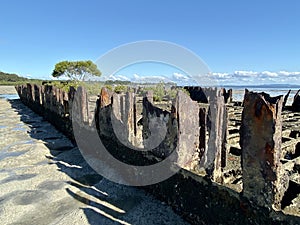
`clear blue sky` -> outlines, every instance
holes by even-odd
[[[139,0],[109,0],[81,1],[71,0],[33,1],[7,0],[0,3],[0,71],[10,72],[44,78],[49,77],[56,63],[62,60],[83,60],[88,59],[95,60],[100,56],[111,49],[125,43],[143,40],[161,40],[173,42],[189,49],[201,57],[215,73],[239,74],[233,71],[269,71],[273,72],[286,71],[295,72],[300,71],[300,1],[295,0],[279,1],[253,0],[249,1],[197,0],[182,1],[160,0],[143,1]]]

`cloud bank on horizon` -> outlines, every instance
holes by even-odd
[[[300,72],[295,72],[281,71],[277,72],[265,71],[261,72],[249,71],[235,71],[232,73],[223,73],[215,72],[205,75],[199,76],[198,83],[201,82],[201,78],[210,79],[212,82],[212,84],[223,85],[236,85],[234,86],[243,85],[252,85],[275,84],[281,84],[300,85]],[[136,73],[132,75],[123,75],[117,74],[108,76],[106,79],[113,80],[131,81],[132,82],[144,83],[149,82],[156,83],[161,81],[166,82],[174,82],[178,85],[191,85],[196,84],[196,81],[187,75],[187,74],[175,72],[171,76],[159,75],[147,76],[143,76]]]
[[[179,85],[190,85],[196,82],[187,75],[181,73],[175,72],[170,76],[164,75],[146,75],[146,76],[135,73],[135,74],[127,76],[123,75],[111,75],[104,79],[107,80],[111,80],[115,81],[118,80],[125,81],[129,81],[137,83],[157,83],[162,82],[169,83],[167,82],[175,83]]]

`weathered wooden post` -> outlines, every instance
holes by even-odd
[[[284,96],[283,104],[282,108],[283,106],[283,110],[284,109],[287,103],[289,96],[291,92],[291,90],[289,90],[287,94]]]
[[[111,137],[113,131],[111,125],[111,115],[112,105],[111,107],[112,101],[112,94],[106,87],[102,87],[101,91],[100,92],[99,99],[97,100],[95,114],[95,121],[96,127],[100,133],[100,135],[103,135],[107,137]]]
[[[83,124],[88,123],[88,117],[89,119],[88,112],[89,114],[88,106],[87,93],[83,87],[79,86],[77,89],[73,103],[72,114],[73,118],[72,119],[80,125],[85,125]]]
[[[72,109],[74,100],[75,92],[76,94],[76,90],[72,85],[69,89],[68,95],[68,99],[69,115],[71,121],[72,119]]]
[[[150,119],[150,115],[149,115],[151,107],[153,103],[153,91],[146,91],[148,92],[144,93],[143,100],[143,110],[142,115],[143,113],[142,121],[143,127],[142,136],[143,140],[143,144],[146,149],[151,149],[151,147],[149,147],[148,139],[151,135],[151,132],[149,127]]]
[[[200,159],[202,158],[205,152],[205,150],[207,145],[206,141],[207,141],[206,135],[207,136],[207,121],[208,106],[204,107],[206,106],[201,105],[199,109],[199,130],[200,128],[199,135],[199,155]]]
[[[33,90],[34,96],[34,100],[36,105],[41,105],[41,95],[40,97],[41,93],[40,95],[41,89],[40,91],[40,86],[39,86],[35,84],[34,84],[33,88],[34,86],[34,92]]]
[[[101,90],[100,95],[100,108],[106,107],[107,106],[111,104],[111,94],[107,88],[103,87]]]
[[[288,184],[286,175],[284,174],[280,160],[281,155],[282,121],[281,113],[282,109],[283,97],[281,96],[273,98],[264,93],[245,92],[244,107],[242,115],[242,122],[240,130],[240,143],[242,150],[243,191],[243,196],[255,202],[259,205],[269,208],[279,209],[281,200]]]
[[[226,146],[227,118],[227,111],[224,99],[224,97],[221,92],[216,89],[209,88],[204,90],[206,94],[209,104],[209,110],[207,114],[207,127],[209,135],[206,148],[203,155],[201,159],[200,166],[204,168],[209,176],[216,182],[222,182],[222,169],[225,165],[224,158],[226,159]]]
[[[124,145],[130,148],[134,147],[135,140],[134,127],[134,93],[127,92],[125,96],[115,93],[112,94],[112,109],[111,122],[114,134],[119,141]]]
[[[292,110],[298,112],[300,111],[300,90],[298,90],[294,97],[294,99],[292,105]]]
[[[147,99],[147,101],[153,104],[153,91],[147,91],[145,95],[145,96]]]
[[[125,102],[125,119],[124,124],[126,124],[125,132],[126,132],[128,140],[128,142],[134,145],[135,143],[135,136],[134,132],[135,128],[134,113],[134,97],[135,97],[134,93],[128,92],[126,93]]]
[[[27,100],[29,104],[33,104],[32,103],[34,100],[34,93],[32,88],[32,84],[28,83],[27,84]]]
[[[178,141],[177,145],[178,155],[178,164],[182,167],[186,169],[195,169],[199,164],[199,137],[200,133],[199,126],[199,106],[197,102],[192,100],[190,97],[181,91],[178,91],[176,102],[176,108],[178,124]]]

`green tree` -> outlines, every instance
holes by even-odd
[[[76,81],[82,81],[85,75],[101,76],[101,73],[97,67],[92,61],[88,60],[89,61],[64,61],[60,62],[55,65],[55,69],[53,70],[52,75],[54,77],[60,77],[64,75],[65,76],[69,77],[71,80]]]

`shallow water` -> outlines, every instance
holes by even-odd
[[[287,105],[291,105],[293,101],[293,99],[298,89],[288,88],[248,88],[249,91],[260,92],[264,92],[268,94],[270,94],[271,97],[273,97],[281,95],[285,96],[288,92],[290,89],[291,91],[287,103]],[[233,100],[236,101],[243,101],[245,89],[241,89],[239,88],[237,89],[233,89]]]

